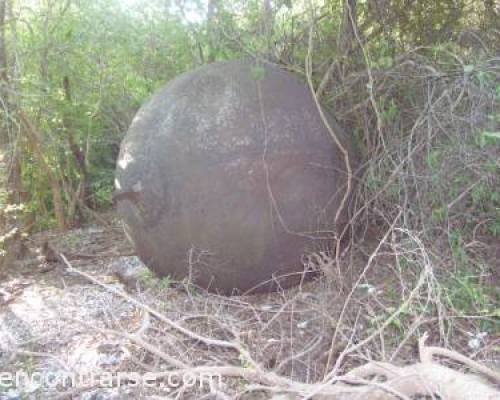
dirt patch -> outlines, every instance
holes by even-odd
[[[99,375],[136,372],[141,374],[168,370],[172,367],[166,359],[179,366],[227,366],[252,370],[254,362],[267,371],[306,384],[320,381],[341,357],[338,373],[343,373],[372,359],[404,363],[417,358],[416,340],[424,331],[430,333],[430,341],[440,343],[442,324],[455,329],[449,333],[449,345],[492,366],[498,359],[498,338],[491,331],[481,337],[475,320],[441,317],[425,307],[425,294],[431,297],[432,273],[409,268],[402,272],[387,245],[375,241],[365,244],[364,251],[357,251],[358,259],[346,257],[342,262],[344,276],[337,280],[334,260],[320,267],[330,269],[315,280],[285,291],[265,295],[242,297],[226,297],[208,293],[186,282],[172,282],[167,279],[158,280],[146,270],[136,257],[118,255],[131,251],[119,230],[94,226],[60,235],[39,235],[30,243],[34,251],[48,240],[58,251],[74,255],[71,264],[80,274],[60,262],[47,269],[41,258],[39,263],[17,264],[17,269],[7,270],[0,286],[12,298],[0,307],[0,363],[3,371],[64,375],[70,373],[81,376],[91,373]],[[60,385],[56,389],[44,383],[15,385],[0,394],[0,399],[30,398],[116,399],[173,396],[182,399],[198,398],[209,392],[230,393],[231,398],[254,399],[272,397],[268,392],[249,391],[245,379],[224,379],[213,388],[208,384],[192,387],[178,387],[162,379],[160,388],[139,386],[129,379],[110,388],[86,383],[78,388]],[[186,335],[128,300],[127,295],[193,334]],[[132,284],[120,278],[119,270],[134,271]],[[219,343],[240,343],[243,353]],[[412,248],[414,260],[425,255]],[[206,344],[204,337],[216,341],[214,345]],[[398,311],[403,301],[407,307]],[[346,348],[356,348],[344,355]],[[419,283],[423,289],[414,290]]]

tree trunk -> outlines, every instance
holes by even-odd
[[[23,128],[23,131],[32,149],[39,166],[47,176],[51,190],[56,221],[58,229],[62,231],[66,229],[66,222],[62,192],[59,180],[44,157],[40,136],[37,130],[30,120],[22,110],[18,110],[18,115]]]
[[[337,47],[339,51],[339,55],[342,57],[346,57],[350,52],[356,39],[355,34],[355,30],[357,27],[357,0],[345,0],[344,2],[342,19],[341,30],[338,39]]]
[[[13,131],[14,124],[12,124],[15,114],[10,96],[11,86],[9,78],[9,66],[6,36],[6,15],[10,5],[8,0],[0,0],[0,94],[2,101],[4,118],[3,119],[3,126],[1,126],[0,146],[7,156],[8,164],[7,188],[10,192],[9,201],[17,204],[25,200],[27,193],[23,191],[22,178],[22,167],[20,159],[21,154],[17,138]]]
[[[5,18],[7,6],[7,0],[0,0],[0,78],[2,81],[2,83],[7,81],[7,65],[8,65],[6,53],[7,53],[6,47],[5,32]]]
[[[86,154],[77,144],[75,139],[71,120],[65,116],[64,121],[64,125],[67,137],[68,145],[73,156],[79,175],[79,182],[77,188],[71,195],[72,198],[68,210],[68,222],[73,224],[75,221],[78,226],[83,220],[82,206],[87,205],[86,201],[87,187],[87,167]],[[66,102],[71,106],[72,100],[70,81],[68,76],[64,76],[63,81],[63,86]]]
[[[483,29],[487,32],[498,26],[498,21],[500,18],[499,12],[500,8],[495,4],[495,0],[484,0],[484,12],[485,10],[482,26],[483,24]]]
[[[272,7],[270,0],[263,0],[262,9],[262,16],[261,14],[262,22],[262,33],[265,39],[267,48],[266,47],[266,52],[270,55],[274,53],[273,50],[274,44],[273,46],[274,23],[274,15]]]
[[[217,26],[217,15],[219,11],[219,7],[220,5],[219,0],[208,0],[207,21],[208,48],[207,62],[211,63],[215,61],[218,48],[217,41],[218,41]]]

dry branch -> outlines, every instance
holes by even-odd
[[[421,362],[412,365],[400,367],[389,363],[370,362],[354,369],[343,375],[329,374],[326,381],[315,383],[303,383],[278,374],[261,366],[247,348],[242,345],[236,337],[230,340],[223,340],[201,335],[168,318],[160,312],[119,289],[101,282],[92,276],[72,266],[65,256],[60,254],[70,272],[76,273],[129,302],[155,318],[176,333],[205,344],[235,350],[245,361],[245,366],[232,365],[228,363],[221,365],[188,365],[155,346],[143,336],[148,335],[142,328],[139,334],[87,326],[105,335],[116,335],[155,355],[169,366],[168,370],[149,372],[149,376],[159,380],[174,376],[189,374],[201,381],[208,374],[228,379],[233,378],[243,379],[249,383],[251,388],[280,394],[276,399],[351,400],[362,398],[368,400],[409,400],[414,396],[440,396],[444,399],[467,400],[473,398],[477,400],[500,400],[500,393],[491,385],[477,376],[466,374],[439,364],[432,359],[434,355],[444,356],[460,362],[490,379],[496,384],[500,383],[500,374],[458,353],[448,350],[425,346],[426,334],[419,342]],[[351,352],[369,342],[376,332],[361,342],[345,350]],[[424,274],[413,293],[419,290],[426,278]],[[414,296],[410,295],[407,302]]]

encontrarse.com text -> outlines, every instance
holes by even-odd
[[[220,375],[207,373],[203,374],[194,374],[189,372],[181,373],[164,373],[161,377],[157,374],[153,373],[117,372],[105,372],[80,374],[66,373],[49,373],[36,372],[28,374],[24,371],[17,371],[15,372],[0,372],[0,388],[35,386],[57,389],[58,388],[98,386],[103,387],[115,387],[125,385],[135,387],[139,386],[144,387],[148,387],[163,388],[169,390],[182,387],[194,387],[198,385],[200,387],[216,385],[220,385],[222,379]]]

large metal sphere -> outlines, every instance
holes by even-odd
[[[222,293],[271,290],[278,286],[287,287],[297,281],[304,269],[303,255],[331,243],[333,219],[343,195],[346,183],[344,160],[321,119],[308,87],[291,73],[266,65],[258,67],[251,61],[233,61],[211,64],[179,76],[154,95],[137,113],[122,144],[116,172],[117,204],[127,233],[144,263],[161,276],[169,275],[175,279],[189,278],[198,285]],[[349,149],[346,137],[341,137]]]

